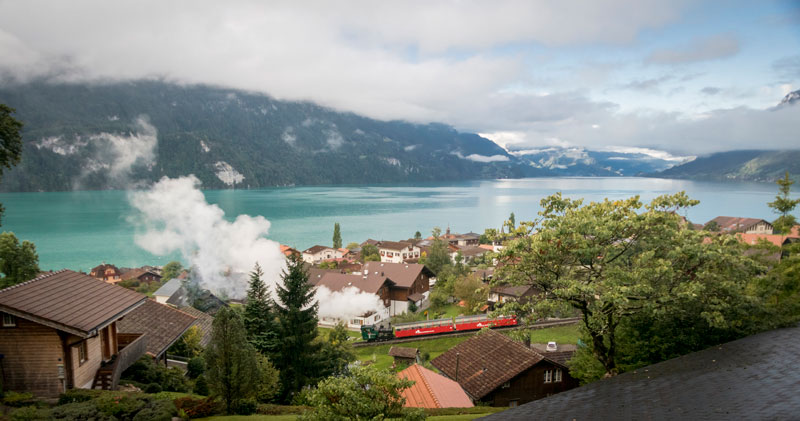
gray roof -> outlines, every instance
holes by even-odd
[[[182,285],[181,280],[177,278],[173,278],[166,283],[153,293],[153,296],[162,296],[171,297]]]
[[[544,415],[548,419],[568,420],[611,419],[691,419],[714,420],[743,419],[797,419],[800,411],[800,326],[761,333],[609,378],[483,418],[487,420],[522,420],[537,419]]]

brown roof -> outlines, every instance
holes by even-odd
[[[329,249],[334,250],[336,250],[331,247],[328,247],[319,245],[315,245],[310,248],[303,251],[303,253],[314,254],[316,254],[324,250]]]
[[[770,225],[769,222],[762,219],[723,216],[719,216],[711,220],[717,223],[721,231],[744,231],[762,221]]]
[[[340,269],[323,269],[306,264],[306,270],[308,274],[309,284],[316,285],[322,277],[324,275],[328,273],[341,273]]]
[[[419,351],[418,348],[404,347],[396,346],[392,346],[389,351],[388,355],[393,357],[408,358],[412,359],[416,358]]]
[[[103,327],[118,319],[146,301],[147,297],[131,290],[104,282],[87,275],[67,270],[62,270],[35,278],[35,279],[0,290],[0,310],[42,324],[83,337],[93,336],[95,330]]]
[[[376,273],[383,274],[394,282],[397,287],[410,288],[421,272],[427,272],[430,277],[435,275],[426,267],[420,264],[398,263],[372,262],[366,262],[363,267],[363,273],[368,274]]]
[[[414,364],[398,373],[398,377],[414,381],[416,383],[403,391],[402,395],[405,399],[404,407],[433,408],[465,408],[474,406],[471,400],[458,383],[417,364]]]
[[[147,343],[146,352],[156,358],[162,356],[172,344],[180,338],[183,334],[195,321],[195,317],[166,305],[161,304],[149,298],[145,303],[129,313],[117,323],[118,333],[135,333],[147,335]]]
[[[533,292],[534,288],[530,285],[510,286],[512,285],[502,285],[491,288],[491,293],[496,293],[500,295],[512,296],[517,298],[529,295]]]
[[[408,249],[409,247],[413,247],[413,245],[409,243],[405,242],[386,241],[382,241],[378,242],[377,247],[387,249],[400,251],[401,250]]]
[[[459,344],[432,360],[431,363],[444,374],[455,380],[475,399],[480,399],[514,377],[530,368],[544,359],[542,355],[513,340],[502,334],[492,331],[488,331],[479,334]],[[460,368],[456,374],[456,365]]]
[[[162,277],[160,275],[150,270],[143,268],[136,268],[123,273],[121,276],[121,279],[124,280],[136,279],[145,274],[149,273],[160,278]]]
[[[94,276],[104,276],[107,269],[112,269],[114,274],[118,276],[121,272],[120,269],[115,266],[116,265],[108,264],[101,264],[91,269],[90,273],[95,273],[96,275]]]
[[[203,347],[207,346],[211,339],[212,328],[214,317],[193,307],[188,306],[180,308],[180,310],[196,318],[192,325],[199,328],[203,335],[200,343]]]
[[[333,272],[327,272],[317,281],[316,286],[324,286],[333,291],[339,291],[347,287],[351,286],[355,287],[364,292],[371,293],[377,293],[384,284],[388,282],[391,285],[395,284],[385,276],[380,276],[379,274],[361,275],[344,274]]]
[[[535,343],[530,345],[534,350],[538,352],[547,359],[560,365],[565,366],[567,361],[572,358],[572,357],[577,350],[577,345],[573,344],[557,344],[557,351],[546,351],[546,344],[539,344]]]
[[[415,294],[411,294],[408,296],[408,300],[416,302],[423,300],[425,298],[423,294],[419,293],[413,293]]]
[[[458,252],[459,252],[465,257],[473,257],[485,254],[490,251],[483,248],[475,246],[466,246],[459,248]]]

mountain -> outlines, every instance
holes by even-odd
[[[77,189],[129,188],[148,184],[164,176],[196,175],[206,188],[252,188],[293,185],[367,183],[519,177],[548,175],[547,171],[525,165],[492,141],[472,133],[461,133],[443,124],[421,125],[398,121],[379,121],[305,102],[281,101],[262,94],[197,85],[186,86],[155,81],[139,81],[124,83],[92,84],[54,84],[41,82],[0,87],[0,102],[16,108],[15,117],[23,122],[23,157],[20,164],[5,172],[0,191],[53,191]]]
[[[779,106],[788,105],[792,105],[798,102],[800,102],[800,90],[799,90],[788,93],[779,104]]]
[[[688,161],[692,157],[666,159],[654,157],[643,153],[593,151],[582,148],[545,148],[547,149],[512,151],[510,153],[532,168],[545,169],[554,176],[633,176],[660,171],[682,162]]]
[[[697,158],[690,162],[650,175],[659,177],[721,181],[733,180],[738,181],[756,181],[771,182],[783,176],[787,170],[794,179],[800,179],[800,150],[768,151],[756,150],[723,152]]]

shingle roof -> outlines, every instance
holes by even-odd
[[[398,373],[398,377],[414,381],[414,385],[402,392],[402,396],[406,399],[405,406],[423,408],[465,408],[474,406],[471,400],[458,383],[417,364],[414,364]]]
[[[368,275],[355,275],[332,272],[327,272],[316,281],[316,286],[324,286],[333,291],[339,291],[350,286],[355,287],[364,292],[376,294],[384,284],[388,282],[393,285],[393,282],[386,277],[371,273]]]
[[[530,293],[535,288],[530,285],[499,285],[491,288],[491,292],[497,294],[510,296],[518,298]]]
[[[414,246],[410,243],[402,242],[389,241],[385,241],[381,240],[377,245],[377,247],[392,250],[396,250],[398,251],[406,249]]]
[[[193,326],[197,326],[203,334],[200,344],[204,347],[210,343],[214,317],[193,307],[189,306],[180,308],[180,310],[196,318],[192,325]]]
[[[713,221],[717,223],[721,231],[744,231],[756,224],[763,221],[769,224],[769,222],[762,219],[754,218],[731,217],[727,216],[719,216],[708,222]]]
[[[136,268],[123,273],[120,278],[123,280],[128,280],[136,278],[147,273],[151,273],[151,274],[160,278],[160,275],[150,270],[143,268]]]
[[[394,281],[397,287],[409,288],[420,274],[425,270],[431,277],[434,274],[426,267],[420,264],[398,263],[372,262],[367,262],[363,267],[364,274],[381,273],[393,281]]]
[[[396,346],[392,346],[389,351],[388,355],[393,357],[408,358],[416,358],[419,351],[418,348],[404,347]]]
[[[596,382],[484,418],[488,420],[525,420],[537,418],[544,414],[550,419],[692,419],[715,420],[744,419],[796,419],[800,413],[800,353],[800,328],[794,327],[766,332],[730,342]]]
[[[334,248],[319,245],[315,245],[310,248],[303,251],[303,253],[314,254],[315,254],[327,249],[335,250]]]
[[[147,336],[147,353],[156,358],[161,356],[195,322],[195,317],[176,309],[149,299],[145,303],[129,313],[116,324],[119,333],[139,333]]]
[[[536,352],[502,334],[492,331],[488,331],[479,334],[459,344],[432,360],[431,363],[444,374],[455,380],[475,399],[480,399],[506,382],[544,359],[544,357]],[[455,372],[458,365],[458,373]]]
[[[568,360],[571,359],[574,354],[577,350],[577,346],[573,344],[557,344],[557,351],[546,351],[546,344],[531,344],[531,346],[535,351],[540,353],[546,359],[561,365],[565,366]]]
[[[177,278],[173,278],[167,282],[154,292],[152,296],[162,296],[171,297],[180,287],[181,289],[182,284],[181,280]]]
[[[128,289],[113,285],[84,274],[66,270],[62,270],[40,276],[29,281],[0,290],[0,310],[39,323],[84,337],[92,336],[93,330],[101,328],[126,314],[146,301],[147,297]]]

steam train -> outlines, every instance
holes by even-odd
[[[464,316],[453,318],[447,318],[397,324],[392,327],[391,323],[361,326],[361,333],[364,340],[369,342],[391,340],[391,339],[445,334],[460,331],[478,330],[485,327],[491,328],[518,325],[515,316],[502,316],[495,318],[490,318],[486,315],[475,315],[473,316]]]

